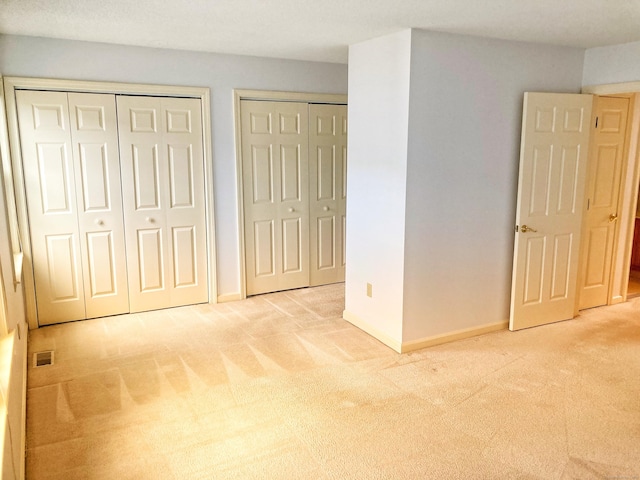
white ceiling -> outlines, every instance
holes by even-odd
[[[587,48],[640,40],[640,0],[256,0],[0,0],[0,33],[236,54],[343,63],[347,62],[348,45],[411,27],[447,32]]]

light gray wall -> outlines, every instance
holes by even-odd
[[[349,47],[349,118],[346,264],[346,311],[397,342],[401,342],[404,256],[404,235],[408,125],[411,32],[405,31],[353,45]],[[366,283],[373,284],[372,298],[366,295]]]
[[[0,73],[6,76],[22,76],[69,79],[209,87],[211,91],[214,191],[219,295],[239,293],[240,288],[239,263],[238,214],[232,90],[236,88],[342,94],[347,92],[347,65],[283,60],[136,47],[29,37],[0,35]]]
[[[509,309],[523,92],[527,91],[580,92],[584,51],[580,49],[535,45],[413,30],[412,39],[405,248],[404,301],[404,342],[507,320]]]
[[[585,53],[584,70],[582,84],[583,86],[640,81],[640,42],[634,42],[625,44],[587,49]]]

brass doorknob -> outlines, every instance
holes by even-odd
[[[615,222],[618,218],[617,214],[613,214],[613,213],[609,215],[609,223]]]
[[[522,233],[532,232],[536,232],[538,231],[532,228],[526,225],[522,225],[520,229]]]

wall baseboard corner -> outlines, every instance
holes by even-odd
[[[242,297],[240,293],[234,293],[232,294],[227,294],[219,295],[217,298],[217,303],[224,303],[229,302],[238,301],[242,299]]]
[[[395,351],[401,354],[401,342],[382,332],[371,325],[354,314],[344,309],[343,314],[343,319],[344,319],[355,326],[378,340]]]

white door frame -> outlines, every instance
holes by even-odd
[[[197,98],[201,100],[205,181],[205,217],[207,225],[207,264],[208,298],[210,303],[216,303],[217,297],[214,204],[213,190],[210,92],[209,88],[106,82],[16,77],[4,77],[4,90],[11,157],[11,161],[3,155],[3,171],[13,177],[5,179],[6,185],[12,183],[14,188],[6,191],[7,198],[15,196],[18,232],[11,232],[19,236],[20,250],[24,255],[23,281],[24,285],[26,314],[30,329],[38,328],[34,278],[31,262],[31,246],[23,171],[23,165],[19,134],[15,90],[53,90],[71,92],[182,97]],[[8,198],[7,205],[13,204],[12,199]]]
[[[633,82],[587,86],[582,88],[582,93],[598,95],[627,94],[635,94],[635,99],[630,106],[627,140],[625,146],[626,154],[623,160],[623,167],[619,198],[619,220],[614,240],[614,249],[612,257],[611,279],[608,300],[608,305],[625,302],[627,298],[628,283],[633,236],[640,178],[640,82]]]
[[[238,300],[246,298],[246,273],[244,215],[244,204],[242,154],[241,128],[240,105],[241,100],[275,101],[284,102],[299,102],[329,104],[347,104],[347,94],[330,94],[295,92],[233,89],[235,136],[236,168],[239,241],[240,254],[239,263],[240,293],[217,297],[219,302]]]

